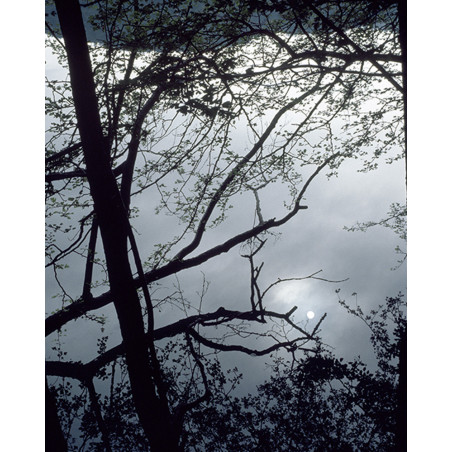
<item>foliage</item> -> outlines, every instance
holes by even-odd
[[[363,223],[357,222],[353,227],[344,227],[345,230],[354,232],[355,231],[360,231],[365,232],[370,228],[379,225],[393,230],[399,237],[402,241],[406,242],[407,238],[407,206],[399,203],[392,203],[386,217],[379,221],[368,221]],[[395,248],[396,254],[400,254],[404,257],[398,261],[398,266],[393,269],[397,269],[406,259],[407,255],[406,251],[402,250],[399,245]]]
[[[245,0],[226,2],[213,0],[185,1],[111,0],[80,3],[75,0],[57,0],[49,3],[47,43],[69,77],[46,80],[47,147],[46,151],[46,265],[59,291],[51,294],[60,305],[46,318],[46,335],[58,341],[67,322],[85,320],[94,339],[100,340],[97,357],[87,362],[72,362],[61,348],[47,363],[47,375],[78,379],[83,387],[66,408],[62,401],[72,399],[72,389],[56,389],[61,410],[85,410],[79,427],[81,438],[88,444],[100,432],[102,442],[89,448],[122,449],[133,435],[137,450],[176,450],[190,443],[185,425],[203,404],[221,394],[226,383],[209,354],[234,350],[253,355],[266,355],[281,349],[299,353],[316,347],[321,320],[309,332],[293,322],[290,314],[270,311],[265,308],[265,296],[271,288],[289,278],[280,278],[261,291],[258,280],[262,266],[254,262],[268,235],[304,210],[310,184],[324,172],[328,177],[338,174],[345,159],[360,159],[363,171],[376,169],[383,156],[389,161],[404,157],[404,59],[398,2],[377,2]],[[230,309],[204,310],[204,285],[197,309],[181,288],[164,291],[164,285],[177,274],[210,261],[240,245],[250,263],[251,298],[240,311]],[[91,312],[112,305],[121,331],[121,344],[108,349],[103,334],[111,320]],[[154,212],[148,240],[138,240],[138,221],[139,204]],[[93,381],[105,378],[108,365],[112,383],[109,397],[98,397]],[[240,200],[247,196],[256,204],[247,217],[236,221]],[[268,217],[266,195],[276,187],[282,196]],[[172,305],[180,307],[180,318],[165,322]],[[114,385],[115,365],[121,369],[121,385]],[[62,429],[69,439],[72,426],[66,419]],[[325,354],[328,372],[339,370]],[[114,405],[120,394],[127,403]],[[121,421],[121,430],[111,427]]]

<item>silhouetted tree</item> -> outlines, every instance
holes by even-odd
[[[357,358],[349,362],[335,355],[323,345],[297,355],[288,353],[274,353],[271,378],[257,388],[257,395],[237,396],[234,391],[243,377],[236,369],[223,370],[217,357],[203,356],[203,372],[208,376],[211,395],[188,411],[181,435],[181,443],[185,450],[222,451],[281,451],[294,450],[317,451],[395,451],[406,450],[406,400],[402,399],[406,391],[406,308],[403,296],[386,298],[386,304],[366,315],[358,308],[352,309],[342,302],[350,312],[368,324],[376,365],[367,364]],[[135,417],[130,386],[126,379],[127,371],[123,358],[118,357],[101,372],[101,378],[110,381],[108,393],[98,399],[104,415],[103,421],[113,450],[148,450],[147,441]],[[87,394],[75,404],[65,404],[65,389],[62,383],[56,391],[65,419],[80,418],[82,424],[80,430],[84,443],[90,444],[89,450],[104,450],[104,444],[95,442],[101,434],[93,405],[85,406]],[[190,378],[189,372],[184,376],[180,376],[181,362],[187,362],[190,344],[178,341],[168,343],[162,355],[166,363],[165,380],[172,389],[169,393],[170,399],[178,399]],[[202,392],[202,382],[197,389]]]
[[[406,305],[401,295],[386,299],[386,304],[366,315],[358,308],[354,310],[348,307],[349,311],[363,320],[369,326],[376,363],[375,368],[357,358],[349,362],[337,357],[322,345],[313,352],[305,352],[304,356],[294,359],[283,356],[275,356],[270,380],[259,386],[257,394],[240,397],[229,396],[226,391],[218,391],[215,403],[205,402],[190,415],[187,430],[189,450],[222,451],[238,450],[249,451],[393,451],[406,450],[406,401],[398,399],[399,394],[406,394],[406,370],[404,360],[406,333]]]
[[[57,24],[48,23],[48,44],[68,71],[69,80],[47,80],[48,139],[46,144],[47,264],[61,290],[58,309],[46,318],[46,334],[57,340],[66,323],[83,318],[103,323],[92,311],[113,303],[123,343],[107,350],[105,337],[99,338],[99,356],[87,363],[68,361],[61,346],[54,346],[59,360],[47,362],[47,375],[61,376],[63,384],[51,386],[49,396],[59,400],[59,411],[69,410],[72,417],[61,417],[61,430],[70,442],[73,428],[79,428],[85,439],[98,435],[100,450],[126,447],[128,432],[135,432],[134,450],[170,451],[183,450],[186,417],[213,396],[212,375],[219,371],[206,363],[204,350],[223,351],[236,350],[260,356],[281,348],[299,351],[316,342],[319,324],[307,332],[290,319],[293,309],[284,314],[265,310],[264,296],[280,279],[262,292],[257,284],[260,269],[253,262],[267,235],[308,207],[302,204],[310,185],[323,169],[334,175],[346,158],[362,158],[364,169],[375,169],[379,157],[387,152],[403,157],[403,127],[396,126],[403,120],[403,54],[400,47],[397,2],[164,1],[114,0],[80,3],[76,0],[55,0]],[[206,262],[239,245],[245,249],[251,264],[251,306],[240,312],[223,308],[191,315],[182,290],[154,300],[150,289],[163,279]],[[164,242],[154,241],[155,250],[144,258],[134,230],[134,197],[145,194],[158,213],[164,212],[174,217],[174,237]],[[257,204],[247,226],[238,225],[226,239],[215,239],[211,229],[227,223],[227,214],[242,193],[252,193]],[[124,403],[128,418],[117,417],[122,408],[112,402],[110,408],[99,400],[93,378],[104,378],[107,364],[110,368],[111,388],[110,401],[115,398],[114,367],[119,365],[127,377],[119,391],[131,393]],[[287,198],[280,203],[289,210],[265,219],[260,205],[271,184],[287,187]],[[155,318],[166,305],[177,304],[186,315],[179,320],[163,326]],[[155,343],[179,336],[184,339],[175,342],[181,354],[175,370],[170,367],[170,353]],[[83,264],[77,295],[63,281],[69,261],[74,269]],[[273,340],[270,321],[282,321],[297,333],[282,340]],[[252,332],[267,340],[258,350],[242,343],[239,336]],[[250,134],[248,143],[234,135],[238,123]],[[87,40],[86,27],[97,35],[95,43]],[[81,391],[75,396],[72,379],[80,380]],[[204,333],[207,327],[218,330],[216,336]],[[99,337],[99,328],[94,328],[93,337]]]

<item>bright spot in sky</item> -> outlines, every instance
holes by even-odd
[[[315,317],[315,313],[312,311],[308,311],[307,314],[306,313],[308,319],[313,319]]]
[[[307,297],[306,286],[302,286],[296,282],[287,282],[286,284],[275,287],[274,298],[275,303],[281,303],[292,306],[299,304],[301,299],[302,300]]]

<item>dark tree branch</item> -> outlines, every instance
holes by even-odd
[[[60,173],[50,173],[45,175],[45,182],[51,182],[61,180],[76,178],[82,178],[87,176],[86,171],[84,170],[73,170],[75,171],[71,171]]]
[[[185,337],[189,347],[190,352],[193,357],[198,368],[200,372],[203,383],[204,389],[204,394],[192,401],[179,404],[176,410],[177,416],[176,414],[177,422],[180,428],[182,428],[183,420],[184,415],[189,411],[210,398],[211,394],[209,389],[207,377],[204,366],[200,358],[195,350],[190,336],[189,331],[185,332]]]
[[[162,379],[162,374],[159,361],[157,357],[154,342],[154,317],[153,306],[150,295],[148,286],[145,277],[137,245],[130,222],[128,222],[128,227],[129,239],[131,246],[135,264],[137,269],[141,289],[142,288],[147,309],[148,319],[148,331],[147,336],[149,352],[152,368],[152,373],[153,379],[156,385],[161,402],[163,402],[164,406],[168,406],[167,396],[165,386]]]
[[[373,53],[364,51],[360,46],[350,39],[342,29],[336,25],[320,11],[313,5],[312,1],[306,1],[305,3],[310,6],[309,7],[322,21],[326,25],[337,33],[347,44],[351,45],[358,55],[362,57],[362,61],[368,61],[374,65],[385,77],[399,92],[403,93],[403,88],[388,72],[380,63]],[[401,56],[399,62],[403,61]]]
[[[92,407],[95,415],[96,421],[100,430],[103,443],[106,452],[111,452],[112,450],[109,435],[102,414],[101,409],[95,389],[92,378],[90,378],[86,380],[85,379],[84,383],[88,390]]]
[[[45,434],[46,450],[50,451],[67,452],[67,442],[62,431],[57,409],[55,398],[50,390],[46,378],[45,395]]]
[[[339,59],[349,64],[357,62],[363,62],[371,60],[377,61],[400,63],[402,62],[402,58],[400,55],[375,53],[371,51],[365,51],[360,49],[360,52],[356,54],[322,50],[323,51],[307,51],[294,54],[294,60],[303,59],[308,59],[325,60],[326,58]],[[387,75],[386,70],[383,74]]]
[[[174,260],[163,266],[145,273],[145,279],[148,284],[186,269],[195,267],[211,259],[229,251],[233,247],[245,242],[249,239],[258,235],[265,231],[282,225],[287,222],[301,210],[308,208],[300,205],[301,200],[310,184],[323,168],[340,155],[340,153],[336,153],[331,156],[321,165],[316,170],[305,183],[298,196],[294,208],[286,216],[278,220],[274,218],[256,226],[249,230],[237,235],[221,244],[210,249],[202,253],[195,257],[180,261]],[[90,300],[79,299],[70,305],[56,313],[50,316],[46,320],[46,336],[62,327],[66,323],[71,320],[75,319],[88,312],[105,306],[114,300],[110,290],[101,295]],[[136,288],[140,287],[141,283],[139,278],[134,278]]]
[[[315,86],[298,97],[291,101],[277,112],[264,132],[249,152],[229,173],[213,196],[202,218],[201,218],[194,238],[190,244],[179,252],[175,258],[177,260],[181,260],[197,248],[200,243],[208,222],[215,208],[225,191],[232,183],[236,177],[245,167],[261,148],[283,115],[292,108],[300,103],[308,97],[325,88],[320,85],[324,76],[320,76]]]
[[[264,310],[262,303],[262,295],[259,287],[257,281],[261,270],[264,264],[263,261],[259,267],[254,267],[254,256],[262,249],[266,242],[266,240],[263,240],[258,237],[256,237],[260,243],[256,249],[251,251],[249,255],[241,255],[248,259],[250,264],[251,287],[250,290],[251,294],[250,295],[251,307],[253,311],[259,310],[259,311],[263,312]],[[263,222],[262,217],[258,212],[261,224]],[[258,204],[258,198],[255,190],[256,201]],[[261,319],[263,323],[265,321],[263,315]],[[257,301],[256,303],[255,296],[257,296]]]
[[[289,312],[283,314],[271,311],[237,311],[227,310],[221,307],[215,312],[190,316],[169,325],[155,329],[153,336],[154,341],[172,338],[180,334],[190,333],[197,326],[202,326],[206,327],[224,324],[234,320],[257,322],[261,323],[261,316],[268,318],[282,319],[304,336],[297,339],[299,340],[315,340],[315,333],[325,316],[322,317],[312,333],[307,332],[289,319],[297,307],[292,308]],[[125,353],[125,346],[121,344],[108,350],[91,361],[85,364],[77,362],[46,361],[46,374],[49,375],[74,378],[82,381],[94,377],[100,369],[107,365]],[[146,342],[149,342],[151,337],[149,333],[146,336]]]
[[[95,252],[97,240],[98,228],[98,223],[95,216],[94,216],[91,228],[91,232],[88,247],[88,251],[86,260],[84,281],[83,284],[83,288],[82,299],[88,299],[92,298],[91,292],[91,288],[93,271]]]
[[[296,52],[290,45],[274,32],[270,30],[262,28],[257,28],[251,25],[246,24],[251,30],[241,33],[240,37],[253,36],[266,36],[272,39],[283,49],[287,52],[290,57],[287,64],[298,60],[313,59],[325,60],[327,58],[340,59],[347,63],[351,63],[361,61],[369,61],[370,58],[375,61],[394,62],[402,62],[402,56],[390,53],[378,53],[371,51],[365,51],[359,48],[354,50],[360,50],[355,54],[336,51],[332,51],[316,48],[316,50],[309,50],[301,52]],[[339,33],[340,29],[336,27],[335,31]],[[315,13],[322,14],[316,9]],[[348,43],[352,43],[349,39]],[[345,39],[343,35],[340,36]]]
[[[116,104],[113,97],[113,111],[111,123],[109,123],[109,129],[108,136],[110,148],[111,148],[118,128],[119,120],[123,105],[125,97],[125,91],[121,90],[119,93]],[[130,79],[133,69],[133,65],[136,59],[137,49],[134,48],[130,53],[126,70],[124,76],[124,82],[127,83]]]
[[[48,29],[51,34],[57,41],[61,46],[64,50],[65,48],[65,47],[64,43],[62,43],[58,36],[53,29],[50,24],[46,21],[45,22],[46,28]]]
[[[85,169],[80,169],[78,170],[71,171],[60,173],[49,173],[45,175],[45,182],[50,182],[75,178],[86,178],[87,174]],[[122,163],[112,170],[115,177],[121,175],[124,170],[126,166],[126,162],[122,162]]]
[[[83,237],[84,228],[86,220],[88,219],[90,215],[88,215],[80,221],[80,229],[78,237],[70,246],[65,249],[60,251],[46,266],[47,267],[51,266],[69,254],[77,248],[84,242],[86,238],[89,233],[89,230]]]
[[[263,298],[267,292],[276,285],[282,283],[282,282],[293,281],[299,281],[307,279],[312,279],[333,283],[337,283],[344,282],[348,280],[348,278],[340,280],[332,280],[324,278],[317,277],[316,275],[323,271],[319,270],[309,275],[304,277],[282,278],[278,278],[278,280],[274,282],[267,287],[262,294]]]
[[[121,196],[125,207],[128,211],[130,203],[130,193],[133,180],[133,176],[140,139],[141,131],[145,117],[157,102],[161,94],[165,90],[160,85],[153,93],[152,95],[146,102],[138,114],[133,127],[131,140],[128,147],[128,155],[126,161],[123,163],[122,168]]]
[[[295,348],[302,350],[310,351],[314,352],[314,349],[311,349],[299,347],[296,344],[301,341],[306,341],[306,338],[299,338],[289,341],[281,342],[262,350],[251,349],[247,347],[240,345],[231,345],[212,341],[202,336],[193,329],[189,331],[193,338],[203,345],[211,349],[221,351],[237,351],[253,356],[262,356],[270,354],[272,352],[281,348],[285,348],[291,350]]]
[[[66,156],[70,155],[75,151],[81,148],[83,143],[79,142],[64,149],[45,158],[45,163],[46,165],[65,158]]]
[[[103,243],[107,265],[108,276],[126,352],[126,358],[133,400],[141,424],[153,451],[163,451],[168,443],[175,446],[179,440],[172,435],[171,415],[168,407],[158,397],[153,381],[153,370],[149,361],[148,346],[145,341],[145,333],[140,301],[135,285],[129,260],[127,247],[129,222],[111,166],[108,142],[103,135],[101,120],[87,40],[80,6],[77,0],[56,0],[55,3],[66,46],[74,105],[83,148],[88,180]]]

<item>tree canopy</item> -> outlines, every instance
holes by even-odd
[[[309,187],[316,178],[340,174],[341,164],[348,159],[360,159],[362,171],[374,170],[385,157],[388,162],[405,157],[406,52],[403,3],[374,1],[165,1],[113,0],[86,2],[59,0],[49,3],[47,43],[69,75],[64,79],[47,78],[46,113],[48,120],[46,147],[46,264],[60,290],[55,294],[60,306],[46,318],[46,335],[57,342],[68,322],[85,321],[100,344],[97,356],[89,362],[74,362],[59,345],[54,346],[58,359],[47,360],[46,375],[79,380],[91,398],[88,415],[94,417],[104,450],[112,450],[112,434],[119,449],[131,429],[140,428],[141,444],[136,437],[136,450],[183,450],[186,420],[215,395],[215,381],[222,381],[217,366],[206,359],[206,354],[233,350],[259,356],[283,349],[292,353],[317,355],[320,321],[309,331],[292,321],[295,306],[287,312],[275,312],[265,308],[265,295],[288,278],[279,278],[265,289],[260,288],[258,254],[271,234],[308,207]],[[236,247],[249,263],[250,294],[244,297],[241,311],[224,307],[205,312],[202,302],[206,283],[201,288],[199,308],[178,289],[159,298],[156,289],[162,280],[212,260]],[[120,366],[125,379],[110,393],[129,391],[131,397],[124,397],[125,412],[137,414],[133,421],[121,420],[121,431],[113,432],[106,419],[114,423],[114,413],[100,403],[93,380],[110,378],[113,389],[115,366]],[[47,388],[50,437],[60,438],[62,451],[71,442],[71,424],[59,418],[57,405],[52,400],[55,391]],[[105,320],[94,311],[113,304],[123,343],[108,349],[102,336]],[[138,201],[145,199],[156,221],[137,232]],[[239,222],[230,222],[244,195],[252,197],[254,206]],[[276,187],[282,196],[271,217],[264,216],[266,197]],[[183,316],[167,324],[161,314],[171,306],[178,306]],[[155,228],[160,217],[171,218],[171,229],[163,233]],[[259,346],[247,339],[260,337]],[[322,278],[316,273],[301,278]],[[147,234],[147,244],[137,234]],[[76,394],[71,403],[80,406]],[[118,405],[110,404],[119,416]]]

